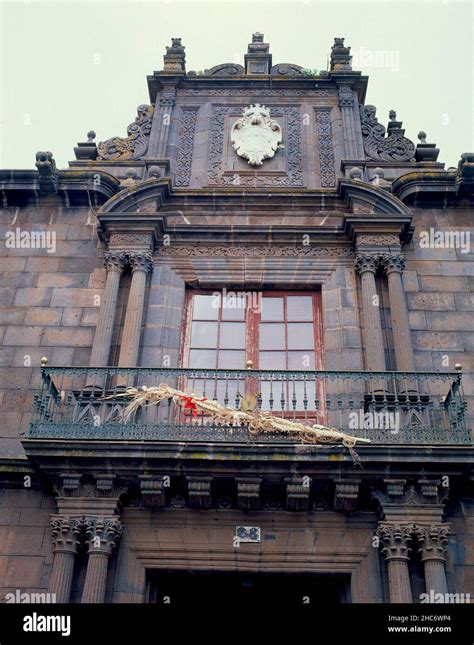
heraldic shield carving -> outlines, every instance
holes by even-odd
[[[251,105],[243,110],[243,116],[233,124],[230,135],[232,147],[238,155],[248,160],[248,165],[258,166],[262,165],[265,159],[273,158],[278,148],[284,148],[281,144],[282,140],[282,130],[279,124],[270,118],[270,109],[257,103],[256,105]]]

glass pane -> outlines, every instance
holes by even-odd
[[[259,353],[259,369],[265,369],[286,370],[286,356],[285,352],[266,352],[264,351]]]
[[[245,347],[245,323],[221,323],[219,339],[219,348],[236,348],[240,349]]]
[[[288,323],[288,349],[314,349],[314,339],[313,324],[307,323]]]
[[[234,298],[228,297],[223,299],[222,313],[221,314],[222,320],[230,320],[245,321],[246,303],[247,302],[245,298]]]
[[[206,347],[210,348],[217,347],[217,329],[218,323],[214,322],[192,322],[191,347]]]
[[[218,368],[235,369],[245,369],[245,351],[220,350],[218,357]]]
[[[216,367],[216,350],[201,350],[191,349],[190,352],[189,362],[189,366],[193,368],[203,368],[203,369]]]
[[[264,350],[267,349],[285,349],[285,325],[277,323],[261,323],[259,327],[260,343],[260,349]]]
[[[287,320],[290,321],[294,320],[305,321],[313,321],[312,296],[287,296]]]
[[[262,301],[262,305],[261,320],[272,321],[281,321],[284,319],[283,312],[283,298],[277,297],[263,297]]]
[[[302,351],[292,351],[288,353],[288,368],[296,370],[314,370],[315,368],[314,351],[308,351],[304,352]]]
[[[218,320],[218,315],[220,300],[221,299],[214,295],[194,295],[193,300],[193,320]]]

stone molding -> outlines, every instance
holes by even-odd
[[[337,257],[342,256],[349,257],[353,257],[354,253],[350,247],[333,247],[277,246],[218,246],[201,244],[198,246],[178,245],[162,246],[158,248],[157,255],[161,256],[182,257],[220,257],[295,257],[300,256],[307,257]]]

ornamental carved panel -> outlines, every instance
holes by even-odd
[[[270,107],[272,118],[280,121],[282,129],[285,133],[283,143],[285,149],[280,158],[277,154],[272,162],[279,165],[250,171],[232,167],[227,161],[225,151],[225,143],[230,131],[231,124],[227,116],[241,118],[241,106],[214,105],[209,127],[208,168],[208,183],[212,185],[257,186],[303,186],[303,165],[301,145],[301,121],[300,108],[295,106],[280,106]]]
[[[178,148],[176,164],[176,169],[174,175],[174,182],[176,186],[188,186],[190,182],[194,143],[194,139],[197,115],[199,108],[184,108],[182,113],[178,137]]]

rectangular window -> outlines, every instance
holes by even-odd
[[[184,367],[200,369],[245,369],[247,360],[253,361],[253,370],[269,370],[276,372],[268,378],[251,377],[251,383],[243,384],[225,379],[215,378],[212,387],[210,382],[204,383],[201,379],[193,381],[193,388],[196,393],[206,388],[206,395],[223,402],[221,395],[233,406],[242,389],[253,391],[260,396],[262,409],[276,411],[313,411],[321,409],[320,387],[315,377],[293,377],[280,373],[287,371],[309,371],[322,369],[320,292],[234,292],[228,291],[223,294],[200,292],[188,292],[187,307],[187,319],[182,360]]]

